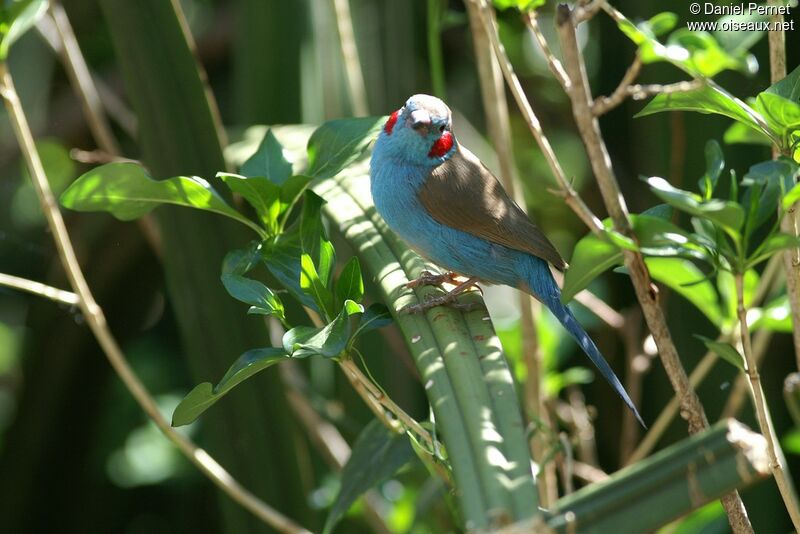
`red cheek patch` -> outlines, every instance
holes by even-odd
[[[392,113],[386,123],[384,127],[384,131],[385,131],[387,135],[391,135],[393,129],[398,119],[399,114],[399,110]]]
[[[449,152],[453,145],[453,138],[451,132],[444,132],[441,136],[432,146],[430,151],[428,154],[428,158],[440,157],[444,156],[448,152]]]

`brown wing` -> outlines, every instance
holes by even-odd
[[[508,195],[498,180],[480,161],[474,154],[460,146],[449,160],[433,170],[418,193],[421,202],[434,219],[441,223],[513,249],[530,253],[547,261],[560,270],[566,268],[567,264],[549,240]]]

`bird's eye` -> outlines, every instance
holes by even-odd
[[[445,128],[445,125],[441,125],[443,126],[440,126],[439,130],[440,132],[444,132]]]

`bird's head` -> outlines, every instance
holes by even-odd
[[[423,94],[418,94],[410,97],[402,108],[392,113],[386,123],[378,141],[381,149],[396,159],[402,159],[410,163],[435,166],[449,158],[456,146],[455,139],[451,131],[451,112],[447,105],[438,98]]]

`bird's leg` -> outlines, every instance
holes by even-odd
[[[457,279],[458,275],[453,271],[437,275],[434,274],[426,270],[425,270],[420,273],[419,277],[414,280],[409,281],[405,286],[407,288],[413,288],[432,285],[435,286],[440,286],[445,282],[453,284],[459,283]]]
[[[454,289],[444,295],[428,298],[425,302],[418,304],[406,306],[400,311],[407,313],[420,313],[437,306],[448,305],[454,308],[464,311],[471,311],[482,306],[477,303],[462,304],[455,301],[456,297],[467,289],[476,285],[479,280],[477,277],[472,277],[456,286]]]

